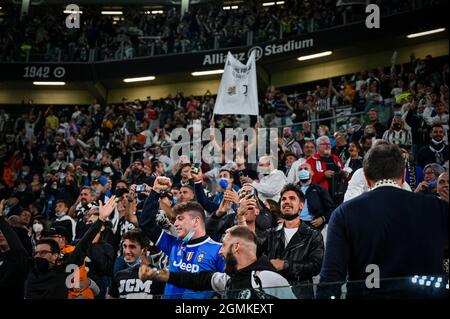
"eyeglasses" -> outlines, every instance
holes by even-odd
[[[36,251],[34,252],[34,256],[43,256],[49,254],[53,253],[52,252],[48,250],[39,250],[41,251]]]
[[[331,144],[329,143],[320,143],[319,145],[331,146]]]

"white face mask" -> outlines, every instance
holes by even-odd
[[[36,224],[33,224],[32,228],[35,233],[39,233],[42,232],[43,228],[43,225],[38,223],[34,223]]]
[[[63,211],[61,212],[55,212],[55,216],[60,217],[64,216],[65,214],[65,212]]]

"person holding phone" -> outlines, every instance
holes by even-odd
[[[414,192],[419,193],[428,194],[438,196],[437,189],[437,180],[440,175],[445,172],[445,169],[440,165],[436,163],[433,163],[426,165],[423,171],[424,179],[417,187]]]

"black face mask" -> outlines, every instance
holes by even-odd
[[[397,131],[401,129],[401,125],[398,123],[394,123],[393,125],[393,129]]]
[[[225,262],[226,264],[225,269],[225,273],[230,276],[231,276],[237,272],[237,261],[236,257],[232,254],[231,247],[230,248],[225,257]]]
[[[35,259],[34,257],[35,268],[39,271],[37,272],[43,273],[48,272],[49,268],[50,270],[50,265],[48,260],[44,258],[36,257]]]

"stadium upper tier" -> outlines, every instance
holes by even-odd
[[[124,6],[105,15],[104,7],[96,6],[80,6],[80,28],[67,28],[66,23],[67,14],[62,6],[32,5],[27,15],[21,17],[19,5],[5,4],[0,11],[0,62],[26,61],[75,62],[109,61],[170,54],[177,54],[252,45],[307,34],[364,20],[367,16],[364,5],[344,6],[340,0],[292,1],[275,1],[269,6],[259,1],[245,1],[229,7],[221,1],[216,1],[190,6],[189,11],[182,15],[180,6],[164,7],[154,9],[138,6]],[[405,1],[387,0],[380,7],[382,17],[442,4],[443,0]]]

